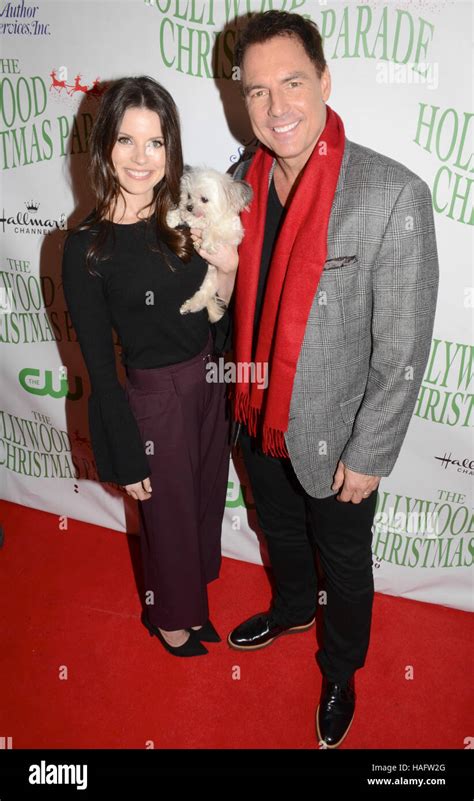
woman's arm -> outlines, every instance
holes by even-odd
[[[81,349],[88,372],[91,386],[91,394],[88,401],[90,436],[100,480],[106,482],[113,482],[127,487],[136,483],[146,498],[150,493],[144,493],[140,482],[150,477],[150,470],[138,426],[117,375],[110,314],[104,290],[103,277],[90,275],[85,264],[87,238],[78,234],[70,235],[65,244],[62,263],[62,278],[64,294],[69,312]]]

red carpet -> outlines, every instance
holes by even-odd
[[[150,740],[156,748],[317,748],[313,716],[319,696],[321,677],[315,661],[315,631],[280,638],[272,646],[250,654],[231,650],[225,642],[208,645],[209,655],[183,660],[168,654],[156,638],[151,639],[139,620],[141,608],[136,581],[140,581],[139,538],[70,520],[68,532],[58,530],[58,516],[12,504],[0,503],[0,519],[5,531],[5,546],[0,550],[1,578],[1,631],[0,682],[5,691],[0,716],[0,736],[12,738],[12,748],[146,748]],[[340,749],[391,748],[465,748],[464,739],[472,735],[472,664],[467,612],[376,594],[371,643],[366,667],[355,675],[358,703],[352,729]],[[263,567],[224,558],[220,579],[209,586],[211,617],[222,638],[243,619],[270,606],[270,586]],[[406,666],[413,666],[414,680],[406,680]]]

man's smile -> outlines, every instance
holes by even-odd
[[[301,120],[297,120],[296,122],[290,123],[284,126],[274,126],[270,129],[274,132],[278,134],[285,134],[290,132],[294,130],[299,124]]]

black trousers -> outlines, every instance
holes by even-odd
[[[251,483],[258,522],[265,536],[275,583],[275,592],[271,607],[272,617],[282,625],[298,625],[309,619],[321,604],[323,623],[323,646],[314,655],[323,674],[331,681],[344,681],[364,665],[369,643],[374,589],[372,562],[372,526],[377,500],[377,489],[358,504],[336,500],[336,494],[321,499],[310,496],[300,484],[288,458],[277,458],[264,455],[243,425],[239,440],[247,472]],[[318,553],[325,587],[318,586],[318,573],[315,560]]]

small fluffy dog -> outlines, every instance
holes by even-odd
[[[252,189],[245,181],[233,180],[231,176],[206,167],[196,168],[186,167],[181,180],[180,201],[178,207],[169,211],[167,217],[168,225],[173,228],[183,224],[203,230],[203,235],[201,247],[210,253],[215,253],[219,244],[239,245],[243,238],[244,230],[240,220],[239,213],[248,206],[252,198]],[[210,322],[216,322],[223,316],[226,306],[216,295],[217,289],[217,269],[209,264],[208,269],[204,280],[199,289],[180,308],[180,314],[200,311],[206,307]]]

